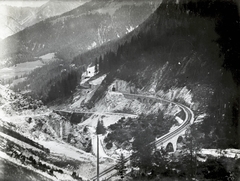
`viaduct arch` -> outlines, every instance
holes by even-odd
[[[165,143],[160,143],[156,144],[157,148],[159,148],[164,147],[167,151],[171,152],[175,152],[178,148],[179,150],[182,142],[183,142],[183,138],[185,134],[186,130],[187,129],[181,129],[183,130],[176,132],[178,133],[171,136],[169,136],[168,141],[163,142]],[[166,101],[162,101],[161,99],[154,97],[137,94],[132,94],[124,93],[122,94],[126,97],[125,98],[138,100],[140,102],[150,105],[152,105],[157,102],[162,102],[160,103],[166,104]],[[172,102],[170,100],[168,103],[172,104]],[[185,112],[186,115],[189,113]],[[179,117],[178,119],[180,119]],[[160,137],[159,139],[161,139]]]

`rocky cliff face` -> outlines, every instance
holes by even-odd
[[[64,117],[51,111],[44,106],[43,106],[41,101],[34,100],[29,97],[25,97],[12,91],[8,89],[3,86],[0,86],[0,100],[1,108],[0,112],[1,116],[0,124],[21,134],[31,139],[43,140],[47,141],[54,140],[59,140],[64,141],[71,144],[77,148],[85,150],[89,152],[91,151],[91,139],[89,131],[85,126],[80,126],[76,124],[71,123],[70,117]]]
[[[56,119],[52,119],[53,117],[48,121],[48,124],[56,133],[58,137],[59,138],[76,147],[83,150],[90,152],[91,150],[91,136],[88,130],[85,126],[75,125],[70,123],[70,120],[66,120],[65,118],[60,119],[59,118],[57,122]]]

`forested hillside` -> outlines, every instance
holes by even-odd
[[[89,59],[95,59],[99,64],[100,73],[109,73],[106,79],[105,85],[110,85],[113,80],[118,78],[135,84],[136,87],[147,92],[155,81],[155,92],[167,90],[173,88],[187,87],[193,95],[193,101],[197,106],[195,111],[197,115],[207,112],[207,116],[203,122],[199,123],[199,127],[198,131],[204,133],[202,138],[198,140],[204,147],[213,148],[226,148],[231,147],[235,148],[239,147],[238,119],[239,113],[239,72],[240,68],[238,62],[240,58],[239,51],[240,34],[238,9],[235,1],[208,1],[182,1],[178,4],[167,2],[163,2],[154,14],[147,19],[142,25],[121,40],[79,56],[74,59],[75,63]],[[107,86],[102,85],[93,97],[92,102],[96,101]]]
[[[15,85],[12,90],[19,91],[23,91],[23,89],[26,94],[27,93],[36,99],[41,99],[44,103],[48,103],[55,100],[60,98],[64,99],[64,98],[69,96],[72,95],[78,85],[80,80],[81,80],[81,75],[83,71],[81,67],[79,68],[74,65],[64,61],[60,60],[54,62],[50,64],[47,64],[31,72],[27,79],[19,84]]]

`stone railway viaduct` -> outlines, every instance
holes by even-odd
[[[165,100],[151,96],[138,94],[123,93],[124,97],[128,99],[137,100],[140,102],[151,106],[152,105],[158,102],[160,102],[163,104],[175,104],[179,106],[185,113],[185,116],[184,121],[182,118],[183,123],[186,122],[190,121],[190,123],[193,123],[193,112],[188,108],[187,112],[184,106],[177,103],[174,103],[170,101]],[[176,151],[179,147],[178,146],[183,140],[183,138],[185,135],[188,125],[186,123],[186,126],[182,128],[184,129],[179,129],[175,128],[174,130],[170,130],[175,133],[173,134],[169,134],[169,136],[165,139],[162,141],[156,141],[156,144],[157,148],[163,147],[166,148],[167,151],[172,152]],[[157,140],[160,140],[162,138],[157,138]]]
[[[156,140],[148,144],[155,144],[157,148],[165,147],[168,152],[173,152],[177,150],[178,148],[178,143],[182,142],[186,131],[190,124],[194,123],[194,114],[192,110],[184,105],[180,103],[177,103],[159,98],[151,96],[137,94],[123,93],[124,97],[130,99],[134,99],[138,100],[143,103],[152,105],[153,104],[157,102],[165,103],[170,104],[174,104],[180,107],[185,114],[185,117],[180,126],[169,132],[161,137],[156,139]],[[107,176],[107,180],[113,176],[117,174],[117,172],[115,169],[116,165],[114,165],[106,169],[99,174],[100,177]],[[130,160],[130,156],[126,158],[125,158],[124,162],[128,162]],[[90,179],[95,181],[98,178],[96,176]]]
[[[185,106],[178,103],[175,103],[171,101],[164,100],[160,98],[155,97],[148,95],[125,93],[121,92],[124,96],[125,98],[133,100],[137,100],[142,103],[146,104],[150,106],[158,102],[160,102],[163,104],[175,104],[179,106],[185,113],[185,118],[177,118],[182,120],[181,129],[180,128],[176,128],[166,135],[163,136],[164,138],[161,137],[156,139],[156,144],[157,148],[164,147],[167,151],[172,152],[176,151],[179,147],[178,146],[183,140],[184,135],[185,137],[185,133],[189,124],[193,123],[193,113],[190,109]],[[64,116],[69,117],[71,118],[70,122],[73,123],[80,123],[77,121],[80,121],[87,114],[93,114],[95,113],[85,112],[81,112],[76,110],[72,112],[68,111],[64,111],[56,110],[53,112],[55,112]],[[74,117],[76,119],[71,119]]]

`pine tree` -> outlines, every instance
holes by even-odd
[[[153,169],[152,174],[155,173],[156,175],[165,173],[167,171],[168,157],[167,159],[168,154],[166,150],[162,147],[160,149],[156,150],[153,154]]]
[[[90,151],[91,153],[92,148],[92,144],[91,140],[90,140],[87,145],[85,149],[85,151],[89,153]]]
[[[95,73],[98,73],[99,71],[99,66],[98,68],[99,64],[97,59],[95,59]]]
[[[123,154],[121,152],[120,159],[119,157],[118,162],[116,168],[118,170],[118,174],[121,178],[122,180],[124,177],[124,175],[126,172],[125,159]]]
[[[99,62],[98,60],[99,64],[98,68],[99,72],[104,72],[104,65],[103,60],[101,55],[99,58]]]
[[[147,172],[151,170],[153,161],[153,153],[155,149],[155,145],[148,143],[151,143],[155,138],[152,134],[151,130],[148,128],[142,132],[139,132],[138,135],[136,135],[132,145],[133,151],[131,158],[132,165],[135,166],[139,167],[142,171]]]
[[[97,125],[96,130],[96,134],[105,134],[106,133],[106,129],[103,124],[103,121],[99,121],[99,119]]]
[[[193,177],[196,172],[197,166],[197,160],[196,155],[199,150],[200,150],[202,146],[201,141],[201,137],[202,133],[198,131],[198,127],[195,123],[195,125],[191,125],[186,131],[185,136],[185,148],[188,154],[189,152],[190,154],[191,155],[187,155],[184,159],[184,156],[182,160],[186,163],[184,164],[186,167],[186,172],[188,176]]]

